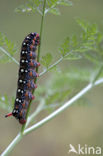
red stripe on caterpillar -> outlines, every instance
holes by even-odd
[[[13,116],[17,119],[18,119],[21,124],[24,124],[26,121],[26,115],[28,107],[32,99],[33,100],[35,98],[32,94],[33,90],[37,88],[37,86],[34,82],[35,79],[39,76],[37,72],[36,74],[36,69],[39,65],[40,67],[40,63],[36,62],[36,51],[37,47],[40,43],[39,33],[30,33],[24,40],[22,44],[20,56],[20,66],[18,76],[19,74],[18,83],[17,89],[15,102],[14,104],[14,108],[12,112],[12,113],[7,114],[5,117]]]

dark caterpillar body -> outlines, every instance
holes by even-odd
[[[33,101],[34,97],[32,94],[32,91],[37,88],[37,86],[34,82],[34,81],[38,76],[37,72],[36,74],[36,69],[39,65],[40,67],[40,62],[39,64],[36,60],[36,52],[37,46],[38,46],[40,41],[39,36],[39,34],[35,33],[30,33],[24,40],[22,44],[20,56],[20,61],[19,76],[17,86],[16,98],[15,100],[14,107],[13,111],[5,116],[6,117],[13,115],[16,119],[18,119],[21,124],[24,124],[26,121],[26,115],[28,107],[32,99]]]

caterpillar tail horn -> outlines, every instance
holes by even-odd
[[[13,115],[12,112],[6,115],[5,116],[6,118],[12,116]]]

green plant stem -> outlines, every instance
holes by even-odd
[[[22,139],[22,135],[19,133],[9,145],[6,149],[0,156],[6,156],[11,152],[18,142]]]
[[[99,80],[98,80],[93,84],[94,83],[90,83],[83,89],[72,98],[64,104],[59,108],[52,113],[48,116],[43,119],[29,128],[28,128],[24,131],[24,135],[26,135],[31,132],[40,127],[46,123],[50,120],[52,119],[62,112],[66,109],[72,104],[80,98],[95,86],[101,84],[99,83],[103,83],[103,78]]]
[[[99,84],[103,83],[103,78],[102,78],[98,80],[94,83],[90,83],[78,93],[68,101],[55,111],[48,116],[43,119],[29,128],[25,129],[23,135],[19,134],[21,133],[19,133],[16,137],[11,143],[4,151],[1,155],[2,156],[7,156],[10,151],[12,151],[16,144],[21,140],[24,134],[25,135],[26,135],[40,127],[46,123],[50,120],[52,119],[62,112],[76,101],[84,95],[89,91],[95,86],[99,85]]]
[[[38,61],[39,63],[41,50],[42,40],[43,29],[44,21],[45,10],[46,4],[46,0],[44,0],[43,3],[43,10],[41,22],[40,33],[40,44],[38,48],[37,63]],[[27,112],[27,114],[26,119],[27,119],[30,111],[31,103],[32,102],[30,102]],[[22,134],[25,128],[26,124],[24,124],[21,129],[21,132]],[[38,72],[38,66],[36,69],[36,72]],[[35,79],[34,83],[35,81],[35,85],[37,80],[38,79]],[[34,93],[34,92],[35,91],[31,92]]]
[[[26,127],[25,125],[26,128],[28,126],[30,122],[32,122],[35,117],[42,111],[45,103],[44,99],[41,99],[41,103],[37,106],[37,108],[30,116],[29,118],[28,116],[28,119],[26,123]]]
[[[39,63],[40,59],[41,48],[42,42],[42,38],[43,34],[42,36],[43,32],[44,20],[45,13],[46,1],[47,0],[44,0],[43,9],[42,17],[41,21],[40,34],[40,44],[38,48],[38,53],[37,60]],[[37,71],[38,73],[38,69],[37,67]]]
[[[8,53],[10,52],[7,52],[4,48],[0,47],[0,50],[5,54],[11,59],[18,65],[19,65],[19,62],[13,57]]]
[[[59,64],[59,63],[63,61],[64,58],[68,56],[68,55],[72,53],[72,51],[69,52],[65,55],[63,56],[59,59],[53,64],[49,66],[49,67],[39,74],[39,77],[43,75],[49,71],[54,67]]]

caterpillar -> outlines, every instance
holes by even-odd
[[[27,35],[22,43],[20,57],[20,65],[18,74],[18,78],[17,87],[16,96],[14,104],[14,108],[12,112],[4,116],[6,117],[13,116],[17,119],[18,119],[20,124],[22,124],[26,123],[26,116],[28,107],[32,99],[33,100],[35,98],[32,94],[33,90],[34,90],[38,87],[37,86],[34,82],[34,80],[38,77],[38,73],[36,73],[36,69],[39,65],[40,67],[40,62],[39,64],[36,60],[37,57],[36,52],[37,47],[40,43],[40,38],[38,33],[29,33],[31,34]]]

